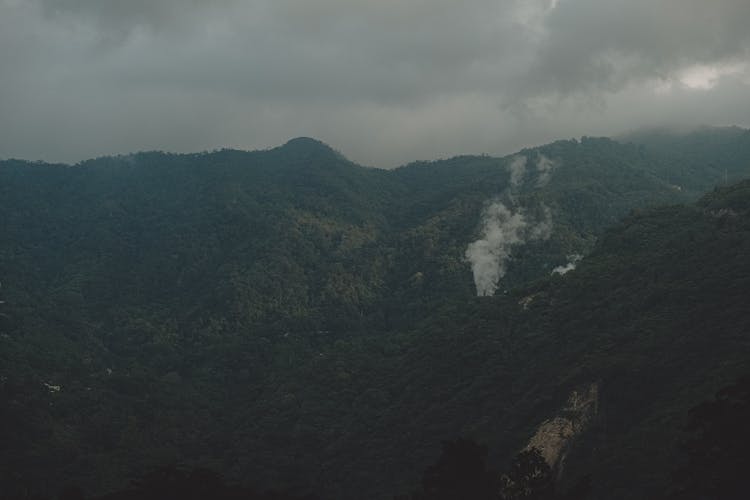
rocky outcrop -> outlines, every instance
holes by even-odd
[[[598,411],[599,387],[595,382],[580,390],[573,391],[569,397],[565,406],[560,410],[558,415],[543,422],[529,442],[525,449],[537,448],[551,468],[559,473],[565,458],[566,452],[570,445],[589,425],[596,416]]]

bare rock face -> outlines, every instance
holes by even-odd
[[[518,305],[520,305],[521,306],[523,310],[528,310],[529,307],[535,299],[535,298],[540,294],[536,293],[524,297],[518,301]]]
[[[560,410],[559,415],[545,421],[541,424],[525,449],[537,448],[552,469],[559,472],[562,467],[566,451],[571,443],[584,431],[597,414],[598,408],[599,389],[598,384],[593,383],[583,389],[573,391],[569,397],[565,406]]]

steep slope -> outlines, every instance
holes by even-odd
[[[677,447],[687,410],[750,369],[750,315],[746,301],[750,287],[750,183],[746,182],[710,193],[695,205],[670,207],[634,214],[605,234],[593,252],[574,271],[516,295],[479,301],[473,307],[457,308],[422,327],[401,372],[407,382],[398,407],[412,415],[430,415],[409,423],[411,431],[431,424],[429,434],[442,438],[460,433],[469,434],[501,451],[496,458],[500,464],[527,442],[542,422],[552,417],[573,390],[597,382],[601,401],[594,426],[566,460],[566,478],[588,473],[593,475],[594,498],[643,498],[661,495],[669,489],[670,473],[679,456]],[[440,404],[424,400],[424,406],[414,405],[421,387],[430,387],[431,395],[439,394]]]
[[[496,464],[521,447],[548,412],[560,407],[574,385],[604,377],[603,401],[609,397],[607,369],[620,366],[607,356],[620,347],[617,334],[591,328],[623,328],[640,303],[621,309],[600,302],[612,291],[612,281],[596,281],[598,274],[624,280],[622,298],[643,298],[631,281],[639,273],[602,263],[627,257],[602,244],[571,278],[547,280],[551,271],[575,254],[589,254],[602,230],[633,208],[689,198],[655,173],[655,160],[639,147],[586,137],[580,141],[562,141],[504,158],[470,157],[407,166],[390,172],[358,167],[318,141],[298,138],[279,148],[257,152],[224,151],[192,155],[149,153],[93,160],[72,167],[9,161],[0,163],[0,270],[4,296],[0,364],[4,448],[0,455],[5,484],[33,484],[51,491],[72,477],[93,492],[114,488],[150,467],[174,461],[211,466],[236,479],[314,490],[340,498],[376,498],[409,486],[434,453],[440,439],[468,432],[494,445]],[[494,199],[528,214],[549,212],[549,237],[514,247],[496,298],[477,299],[465,250],[482,233],[481,211]],[[622,363],[651,363],[648,355],[625,353]],[[642,234],[643,242],[662,242],[653,233]],[[669,222],[692,225],[693,214]],[[577,275],[593,281],[572,286]],[[639,249],[630,239],[622,251]],[[569,318],[593,317],[580,325]],[[575,331],[560,334],[563,324]]]

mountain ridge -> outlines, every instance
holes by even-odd
[[[697,188],[715,177],[716,167],[697,172],[692,186],[679,191],[662,174],[671,163],[642,146],[598,138],[556,142],[501,158],[475,156],[415,164],[391,171],[357,167],[312,139],[260,152],[223,151],[189,155],[148,153],[91,160],[70,168],[34,163],[0,161],[0,274],[3,284],[0,362],[5,451],[0,454],[0,467],[32,482],[58,484],[73,476],[91,492],[113,490],[157,462],[177,461],[214,465],[231,478],[324,493],[335,498],[384,498],[411,486],[442,440],[468,433],[492,445],[495,466],[509,459],[576,387],[601,380],[605,425],[621,435],[593,425],[590,439],[571,455],[571,477],[589,468],[599,480],[597,488],[627,493],[616,457],[652,453],[649,447],[628,448],[628,437],[655,432],[648,419],[668,411],[671,421],[691,402],[716,388],[699,375],[726,381],[738,370],[746,319],[739,299],[746,289],[745,264],[747,183],[714,191],[695,204]],[[550,236],[511,246],[496,296],[478,298],[465,252],[469,244],[486,236],[485,212],[495,202],[532,224],[549,209]],[[727,325],[736,323],[739,332],[718,331],[716,349],[708,349],[696,314],[718,315],[721,283],[728,284]],[[651,346],[663,353],[671,341],[686,348],[660,360],[669,379],[640,394],[627,385],[653,377]],[[739,177],[745,152],[741,141],[728,161]],[[550,274],[577,254],[585,256],[565,277]],[[665,483],[629,466],[652,493]],[[686,378],[681,355],[691,359],[699,374]],[[672,455],[660,451],[648,464],[662,468]],[[672,390],[680,394],[660,405],[654,397]],[[720,271],[715,278],[701,267],[704,258]],[[697,387],[673,389],[683,376]],[[670,325],[690,333],[682,341]],[[634,427],[614,414],[632,415]],[[640,399],[651,406],[629,408]]]

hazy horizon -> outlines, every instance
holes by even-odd
[[[155,150],[183,153],[228,148],[251,150],[272,148],[298,136],[314,137],[334,147],[351,160],[364,165],[387,167],[466,154],[502,155],[550,141],[584,136],[616,136],[639,128],[659,126],[750,126],[750,3],[743,0],[666,0],[656,3],[645,0],[505,0],[368,2],[364,0],[313,0],[302,3],[289,0],[135,1],[125,3],[112,0],[0,0],[0,157],[72,163],[99,156]]]
[[[416,158],[400,164],[384,166],[366,164],[351,158],[335,144],[330,144],[315,137],[305,136],[292,137],[281,143],[253,149],[224,147],[202,150],[173,151],[161,149],[155,149],[113,153],[86,157],[73,161],[40,160],[33,158],[10,157],[6,158],[0,156],[0,161],[9,160],[16,160],[32,162],[40,161],[51,164],[72,165],[100,158],[113,157],[124,157],[144,153],[157,153],[181,155],[202,154],[209,154],[223,150],[231,150],[247,152],[267,151],[285,146],[289,142],[298,139],[311,139],[322,143],[343,156],[350,161],[361,166],[377,168],[388,170],[403,167],[413,163],[448,160],[454,158],[464,156],[479,156],[489,154],[482,152],[466,152],[453,155],[430,158]],[[686,134],[704,129],[724,129],[739,128],[746,131],[750,129],[736,125],[706,125],[684,126],[656,126],[630,129],[622,133],[606,136],[587,134],[577,137],[562,137],[543,143],[525,145],[514,150],[505,152],[500,152],[490,155],[497,158],[512,157],[518,154],[524,149],[533,149],[560,140],[572,140],[579,141],[584,137],[606,137],[618,141],[629,141],[629,135],[634,134],[656,132],[654,133]]]

